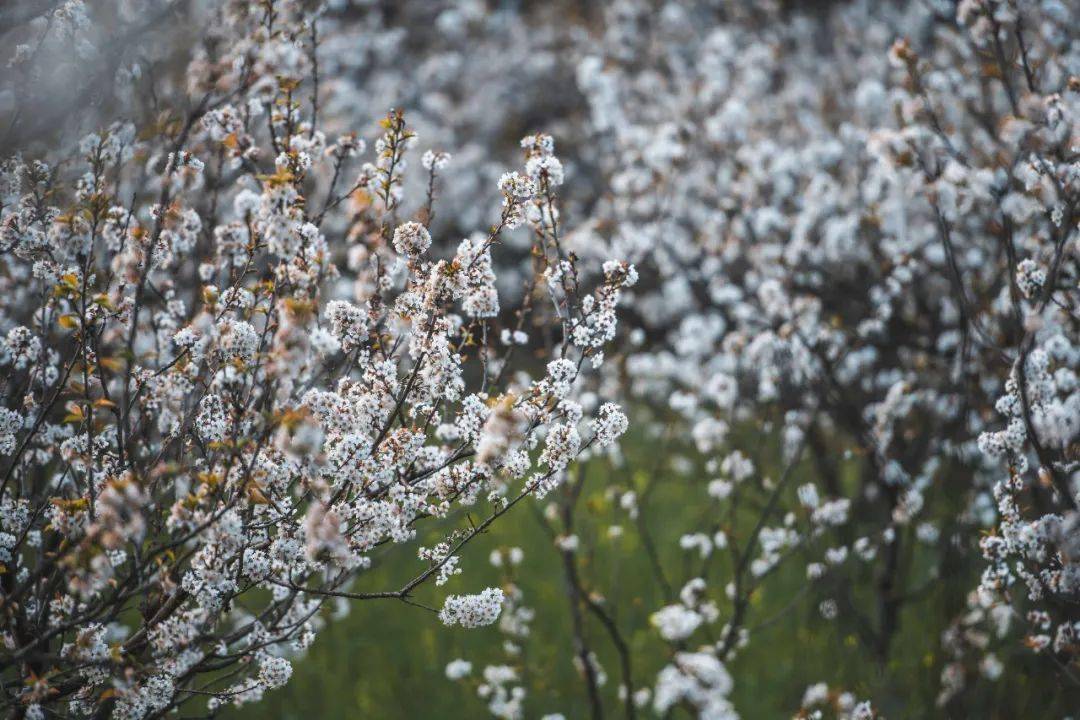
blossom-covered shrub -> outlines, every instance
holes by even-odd
[[[738,665],[776,616],[761,596],[785,593],[778,616],[807,608],[886,673],[927,589],[947,585],[965,606],[934,640],[942,711],[963,716],[974,685],[998,681],[1017,663],[1039,662],[1050,687],[1076,685],[1080,627],[1077,493],[1080,410],[1078,72],[1075,6],[1058,0],[791,3],[627,0],[605,3],[239,1],[66,3],[0,12],[14,70],[0,81],[4,154],[1,366],[9,377],[0,422],[3,479],[0,550],[6,700],[21,712],[153,716],[191,699],[243,703],[285,683],[331,601],[402,601],[450,626],[496,626],[504,642],[498,659],[461,658],[445,674],[474,688],[492,716],[512,719],[555,710],[532,700],[524,649],[535,638],[529,569],[540,548],[494,555],[502,587],[472,587],[460,551],[514,506],[534,495],[562,577],[571,645],[564,654],[582,683],[581,715],[737,717]],[[896,703],[849,690],[825,668],[790,709],[801,717],[873,718]],[[662,601],[642,614],[594,558],[615,551],[648,571]],[[396,544],[422,564],[402,588],[370,588],[363,577],[376,553]],[[67,78],[85,76],[97,100],[86,112],[46,114]],[[161,33],[162,17],[195,31],[193,43]],[[395,106],[374,136],[356,119]],[[602,468],[602,488],[577,469],[579,459]],[[430,607],[417,589],[453,585]],[[643,451],[617,447],[629,426]]]
[[[1076,40],[1066,3],[839,3],[822,14],[791,13],[762,4],[650,3],[627,1],[606,8],[601,41],[580,48],[577,82],[590,107],[590,156],[607,188],[566,244],[581,256],[615,254],[633,260],[643,274],[631,300],[632,323],[605,381],[636,397],[635,420],[660,458],[644,484],[630,466],[607,492],[638,536],[667,602],[650,617],[657,637],[670,647],[670,660],[657,674],[651,704],[661,714],[677,702],[704,717],[727,717],[728,682],[699,683],[678,668],[689,648],[723,664],[736,661],[759,623],[751,601],[792,563],[807,577],[803,594],[885,666],[900,632],[902,612],[962,559],[972,568],[990,561],[968,609],[940,639],[945,656],[940,704],[961,697],[966,680],[1001,677],[1000,653],[1045,652],[1048,671],[1071,684],[1078,613],[1071,548],[1077,498],[1077,289]],[[608,632],[624,602],[597,571],[573,602],[590,609],[623,662],[632,626]],[[700,491],[686,505],[709,511],[648,517],[657,486],[696,472]],[[655,559],[648,526],[674,523],[691,574]],[[828,705],[842,716],[873,717],[873,708],[826,686],[802,704],[808,716]],[[559,538],[570,530],[578,489],[567,487],[552,521]],[[624,674],[618,697],[628,716],[644,678]],[[779,437],[779,463],[769,443],[747,441],[749,429]],[[594,675],[583,673],[589,698],[598,694]]]
[[[394,600],[426,609],[415,593],[461,571],[460,554],[469,542],[522,500],[557,488],[579,452],[615,443],[627,424],[615,405],[579,395],[577,379],[602,363],[604,343],[613,338],[619,294],[635,280],[634,268],[614,260],[579,278],[579,264],[561,248],[557,198],[563,178],[550,135],[527,136],[524,168],[492,188],[491,227],[456,242],[427,228],[451,155],[427,153],[418,166],[428,193],[414,198],[404,192],[416,138],[400,110],[388,113],[370,150],[356,132],[328,139],[321,128],[314,18],[297,2],[227,3],[217,15],[224,41],[196,53],[187,71],[188,100],[163,108],[152,127],[117,122],[41,159],[15,156],[4,163],[1,198],[4,386],[0,633],[5,671],[4,703],[19,716],[154,718],[194,699],[210,708],[251,701],[289,682],[292,657],[311,645],[327,600]],[[435,549],[421,548],[413,579],[400,588],[364,588],[363,574],[379,547],[415,543],[418,524],[443,519],[449,534]],[[532,247],[531,287],[507,307],[500,302],[493,257],[518,227]],[[446,625],[481,626],[500,616],[502,590],[490,587],[475,595],[447,597],[439,617]],[[46,24],[82,6],[69,2],[46,16]],[[463,506],[482,516],[466,524]]]

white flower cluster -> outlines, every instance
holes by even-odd
[[[501,611],[504,598],[503,590],[497,588],[487,588],[483,592],[473,595],[451,595],[446,598],[442,609],[439,614],[440,620],[447,626],[459,625],[466,628],[472,628],[485,626],[493,624],[498,618]]]

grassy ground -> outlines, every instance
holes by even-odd
[[[729,668],[735,678],[734,700],[743,718],[790,718],[808,684],[825,681],[871,699],[890,718],[955,717],[1063,717],[1080,698],[1063,694],[1043,663],[1022,654],[996,684],[981,679],[961,705],[942,710],[935,705],[942,665],[940,634],[959,611],[979,569],[970,559],[962,571],[923,586],[917,598],[905,605],[888,662],[882,665],[856,635],[854,621],[843,614],[835,621],[824,621],[816,608],[829,591],[804,590],[804,563],[791,563],[754,595],[748,625],[757,629],[750,644]],[[226,713],[226,717],[307,720],[314,718],[479,718],[486,714],[472,687],[445,679],[444,668],[449,661],[463,656],[476,666],[507,661],[500,648],[503,638],[495,627],[472,630],[443,628],[434,614],[390,600],[353,602],[346,617],[329,621],[286,688],[269,694],[263,704]],[[446,594],[473,592],[500,582],[500,573],[486,562],[492,549],[514,546],[525,549],[525,561],[516,579],[537,616],[521,664],[529,687],[526,718],[558,711],[573,719],[588,716],[583,684],[571,661],[570,617],[560,561],[535,504],[519,506],[471,544],[464,556],[464,573],[442,588],[424,587],[416,599],[437,608]],[[606,526],[626,519],[612,506],[603,489],[619,479],[605,462],[595,461],[585,468],[585,488],[578,506],[578,532],[591,550],[578,556],[589,587],[604,591],[633,651],[635,683],[650,685],[667,655],[647,617],[665,602],[635,532],[613,541],[606,537]],[[686,517],[710,513],[694,473],[658,485],[645,519],[676,587],[694,574],[676,540],[686,527]],[[358,583],[358,590],[394,590],[423,568],[419,561],[390,549]],[[609,716],[622,717],[615,695],[619,680],[617,656],[595,620],[587,634],[610,678],[604,690]],[[874,563],[850,573],[856,605],[873,609]],[[907,562],[912,577],[921,577],[931,559],[916,552]],[[712,570],[713,586],[720,589],[731,570],[721,562]],[[640,471],[632,480],[640,488],[649,479]],[[942,512],[953,512],[942,497]]]

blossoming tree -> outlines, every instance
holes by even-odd
[[[611,3],[176,1],[69,1],[0,8],[0,34],[13,49],[1,86],[0,357],[5,395],[0,411],[0,659],[4,704],[21,717],[158,717],[186,703],[212,713],[284,685],[333,605],[366,602],[466,629],[498,624],[499,659],[457,658],[444,672],[475,689],[494,717],[527,718],[536,711],[522,650],[536,638],[529,563],[544,551],[556,557],[572,663],[583,716],[737,718],[738,666],[771,625],[807,607],[885,673],[928,591],[946,584],[963,606],[934,638],[940,712],[971,714],[968,698],[1021,662],[1036,661],[1047,689],[1079,686],[1080,319],[1078,9],[1062,0],[926,0],[918,3],[832,2],[803,12],[795,3],[625,0]],[[496,549],[497,588],[471,582],[465,550],[506,514],[528,506],[552,547]],[[790,710],[800,717],[873,718],[897,700],[851,693],[826,667]],[[642,615],[599,556],[639,567],[660,600]],[[403,585],[372,586],[370,568],[378,560],[410,569]],[[374,134],[366,122],[393,106]]]
[[[574,258],[561,249],[557,194],[564,177],[549,135],[526,137],[524,172],[503,175],[492,227],[450,245],[427,228],[448,154],[428,152],[420,159],[428,194],[413,201],[402,192],[413,134],[400,111],[387,114],[371,153],[354,133],[329,141],[318,126],[318,69],[309,45],[315,23],[298,4],[258,3],[228,9],[229,42],[189,67],[187,106],[167,107],[149,133],[120,122],[87,136],[67,155],[7,161],[3,174],[4,379],[2,512],[3,622],[4,703],[20,717],[156,717],[192,700],[241,703],[287,683],[293,669],[287,657],[311,644],[327,599],[396,601],[425,608],[416,592],[461,571],[460,554],[470,541],[519,502],[554,489],[580,451],[614,443],[628,425],[617,405],[578,402],[572,388],[578,375],[600,365],[603,345],[614,336],[618,295],[636,279],[633,267],[610,260],[587,288]],[[421,548],[416,576],[403,587],[362,589],[354,583],[381,545],[413,543],[418,522],[458,516],[463,506],[485,515],[472,526],[459,519],[435,548]],[[523,225],[532,239],[532,285],[517,308],[501,306],[493,260],[502,236]],[[445,624],[490,625],[501,612],[502,590],[492,587],[476,594],[448,596],[438,616]],[[517,352],[536,349],[542,362]],[[546,343],[531,336],[543,326]]]

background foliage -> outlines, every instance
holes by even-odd
[[[1041,717],[1065,717],[1078,705],[1080,693],[1063,688],[1042,672],[1036,658],[1019,650],[1008,660],[1006,673],[997,683],[982,679],[959,714],[947,714],[935,704],[943,661],[939,653],[939,633],[964,607],[964,597],[978,575],[960,562],[961,571],[928,585],[903,611],[899,636],[888,663],[882,667],[856,636],[856,629],[844,614],[834,621],[823,620],[799,567],[791,563],[753,597],[754,609],[767,619],[729,669],[737,679],[732,697],[745,719],[786,717],[798,705],[805,689],[824,675],[860,696],[876,698],[886,718],[973,717],[1001,720],[1026,716],[1037,706]],[[224,713],[226,718],[300,720],[316,717],[362,717],[374,720],[408,717],[473,717],[480,707],[472,685],[443,679],[445,664],[459,657],[499,663],[500,633],[493,627],[471,630],[445,627],[420,609],[392,613],[375,603],[358,603],[320,635],[287,687],[269,696],[266,703]],[[536,611],[535,629],[525,648],[526,682],[537,691],[527,697],[525,718],[559,710],[568,718],[588,718],[581,676],[570,662],[572,647],[566,592],[557,555],[535,508],[522,507],[479,539],[467,565],[469,584],[498,584],[501,574],[484,560],[492,550],[517,546],[526,550],[525,571],[515,578]],[[581,559],[584,569],[608,580],[609,595],[620,599],[616,614],[626,627],[638,628],[629,639],[636,658],[647,661],[634,672],[647,678],[664,664],[662,656],[647,662],[656,636],[647,617],[665,601],[636,533],[627,533],[616,540],[604,538],[607,528],[626,519],[613,509],[608,488],[614,473],[631,473],[634,485],[643,491],[652,475],[684,465],[678,459],[695,456],[693,448],[664,444],[632,432],[623,443],[630,471],[597,458],[584,465],[583,535],[597,537],[597,552]],[[684,522],[666,520],[709,510],[686,505],[686,498],[698,498],[696,468],[673,482],[657,484],[646,519],[661,561],[688,577],[688,555],[678,549]],[[378,561],[365,579],[369,586],[397,587],[404,579],[390,556]],[[593,627],[592,639],[605,668],[615,669],[617,661],[600,628]],[[927,568],[929,558],[912,557],[910,572],[916,575]],[[953,510],[947,497],[940,497],[935,510],[945,516]],[[867,595],[873,582],[871,567],[860,578]],[[809,467],[803,466],[792,486],[814,476]],[[615,708],[615,681],[609,679],[605,694]],[[845,469],[850,483],[858,470],[855,459]],[[756,433],[746,427],[739,436],[749,444]],[[750,526],[757,516],[747,509],[744,520]],[[677,709],[674,717],[690,717]],[[774,464],[765,474],[782,469]]]

